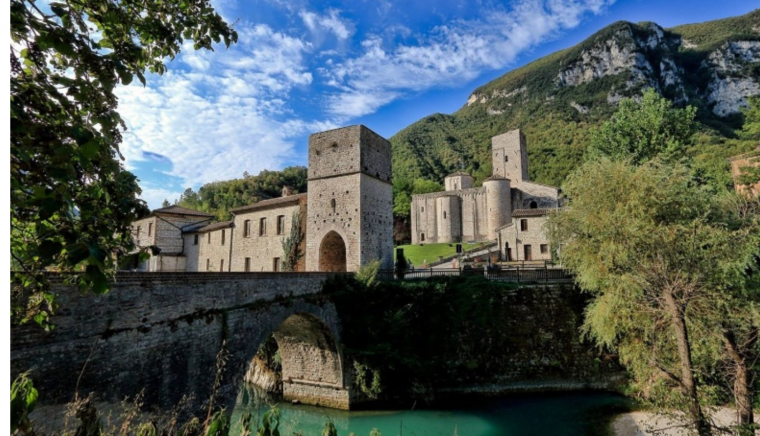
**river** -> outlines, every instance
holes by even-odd
[[[232,417],[235,424],[244,411],[250,411],[256,418],[269,408],[269,404],[276,404],[281,411],[280,433],[284,436],[292,436],[296,431],[306,436],[320,436],[325,425],[329,420],[333,422],[340,436],[368,436],[375,427],[384,436],[549,436],[559,435],[576,436],[604,436],[609,423],[615,415],[630,410],[631,401],[619,395],[603,392],[576,392],[545,394],[527,394],[496,396],[459,396],[424,407],[413,405],[403,409],[344,411],[301,405],[293,405],[263,394],[254,387],[246,387],[241,392]],[[231,435],[240,434],[233,428]]]

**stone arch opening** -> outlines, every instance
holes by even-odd
[[[536,201],[535,200],[531,200],[533,201],[530,201],[529,206],[530,209],[536,209],[538,205]]]
[[[335,339],[326,324],[316,316],[306,313],[296,313],[286,319],[261,346],[250,364],[244,380],[268,392],[280,393],[285,400],[342,409],[347,409],[349,405],[347,391],[344,387],[342,361]]]
[[[346,261],[347,263],[346,244],[342,237],[336,231],[330,231],[323,239],[320,245],[319,252],[319,271],[334,272],[347,272]]]

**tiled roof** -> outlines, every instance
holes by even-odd
[[[445,178],[453,177],[458,176],[465,176],[472,177],[471,175],[465,172],[459,171],[456,172],[448,175]]]
[[[517,209],[512,211],[512,217],[522,217],[539,216],[546,215],[550,213],[556,209],[544,208],[537,208],[533,209]]]
[[[185,215],[190,216],[209,217],[213,217],[213,215],[190,209],[175,205],[170,206],[154,210],[150,213],[155,214],[166,214]]]
[[[260,209],[277,206],[282,206],[293,203],[298,203],[300,199],[305,198],[308,193],[303,193],[299,194],[296,194],[285,197],[281,197],[272,199],[264,200],[248,205],[240,207],[230,210],[230,212],[235,213],[247,212]]]
[[[205,233],[216,230],[232,227],[233,221],[224,221],[222,222],[213,223],[197,228],[184,229],[183,233]]]

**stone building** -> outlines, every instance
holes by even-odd
[[[148,260],[134,265],[129,265],[129,269],[136,269],[142,271],[185,271],[187,266],[186,242],[182,234],[191,229],[205,226],[213,219],[212,215],[174,205],[152,211],[148,216],[133,223],[132,228],[132,234],[138,247],[144,247],[155,246],[159,248],[160,254],[153,256]]]
[[[388,141],[361,124],[310,135],[309,143],[308,193],[293,194],[291,187],[284,187],[280,198],[269,199],[231,210],[232,221],[210,223],[212,216],[174,206],[154,211],[149,217],[134,223],[133,230],[139,246],[157,245],[162,251],[139,268],[149,271],[280,271],[285,257],[281,241],[290,235],[294,220],[299,220],[303,234],[300,250],[304,255],[294,269],[298,271],[353,271],[375,259],[380,260],[382,268],[393,268],[393,233],[391,167],[391,147]],[[177,216],[173,232],[160,240],[145,236],[146,226],[158,226],[157,216],[167,215],[167,209],[186,214]],[[177,260],[170,270],[163,266],[156,258],[171,256]]]
[[[544,230],[544,224],[549,213],[561,206],[560,189],[530,181],[528,173],[528,162],[525,135],[518,129],[492,138],[492,176],[486,179],[480,187],[474,187],[474,178],[463,172],[453,173],[444,179],[445,191],[433,193],[413,195],[411,209],[412,243],[498,242],[503,260],[538,260],[551,258],[548,238]]]

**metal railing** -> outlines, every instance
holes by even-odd
[[[408,270],[401,274],[391,270],[380,270],[377,277],[382,280],[410,280],[446,276],[482,276],[490,280],[520,283],[550,283],[569,282],[573,281],[573,276],[569,271],[559,268],[540,267],[536,268],[524,267],[526,268],[517,267],[515,268],[493,269],[476,268],[450,269],[431,268]]]

